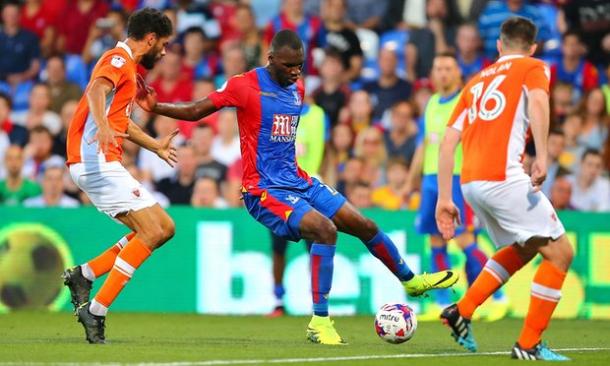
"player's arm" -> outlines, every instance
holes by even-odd
[[[137,103],[146,111],[170,117],[176,119],[188,121],[197,121],[215,112],[220,109],[209,98],[205,98],[191,102],[173,103],[158,103],[156,93],[153,88],[148,86],[139,74],[137,78],[138,88],[138,92],[136,98]]]
[[[436,219],[439,230],[446,241],[454,237],[456,222],[459,224],[460,215],[459,211],[453,202],[452,197],[452,183],[455,151],[460,141],[461,132],[453,127],[448,127],[440,147],[439,156],[438,181],[438,188],[439,192],[436,210]]]
[[[128,134],[128,139],[138,145],[156,154],[169,165],[173,167],[177,160],[176,149],[171,144],[172,139],[178,134],[179,130],[177,129],[167,136],[159,140],[155,139],[146,133],[134,122],[130,119],[127,130]]]
[[[89,143],[96,141],[98,142],[98,152],[106,153],[109,145],[112,144],[118,147],[118,143],[115,137],[128,137],[127,134],[116,131],[112,129],[106,115],[105,109],[106,103],[106,96],[113,90],[114,86],[110,80],[104,77],[98,77],[91,82],[86,94],[89,110],[97,127],[97,131],[93,139]]]
[[[536,157],[531,170],[531,177],[532,183],[536,189],[539,189],[546,177],[547,171],[547,139],[549,130],[550,118],[549,95],[544,89],[535,89],[528,92],[528,114],[531,128],[536,150]]]

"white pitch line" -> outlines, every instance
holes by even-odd
[[[214,360],[189,362],[185,361],[177,362],[148,362],[138,363],[100,362],[88,362],[84,363],[72,362],[0,362],[0,366],[109,366],[212,366],[235,365],[259,365],[289,363],[310,363],[331,362],[394,359],[427,358],[449,358],[458,357],[481,356],[510,355],[510,352],[504,351],[496,351],[494,352],[464,353],[449,353],[427,354],[423,353],[413,354],[368,355],[329,357],[303,358],[254,359],[250,360],[245,359],[241,360]],[[555,351],[562,352],[589,352],[610,351],[610,347],[598,347],[594,348],[567,348],[555,349]]]

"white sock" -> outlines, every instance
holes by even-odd
[[[101,304],[94,299],[93,299],[90,304],[89,308],[89,312],[94,315],[101,316],[106,316],[108,309],[107,307]]]
[[[89,263],[85,263],[81,265],[80,265],[83,276],[90,281],[95,281],[96,277],[92,270],[88,264]]]

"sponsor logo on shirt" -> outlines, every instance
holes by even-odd
[[[299,117],[295,115],[279,114],[274,114],[273,117],[273,124],[272,124],[270,140],[273,142],[291,142],[295,141],[296,137],[296,131],[298,124]]]
[[[298,91],[294,90],[296,91],[293,91],[294,100],[294,104],[298,106],[300,106],[302,103],[301,99],[299,95]]]

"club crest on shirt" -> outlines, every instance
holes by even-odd
[[[295,141],[296,137],[296,132],[298,124],[299,117],[297,115],[279,114],[273,114],[273,123],[271,129],[271,133],[270,140],[273,142],[291,142]]]
[[[293,91],[294,100],[294,104],[299,106],[303,103],[302,102],[299,94],[297,90]]]
[[[111,63],[111,65],[117,68],[121,68],[126,62],[126,61],[123,57],[116,55],[114,56],[113,56],[110,63]]]

